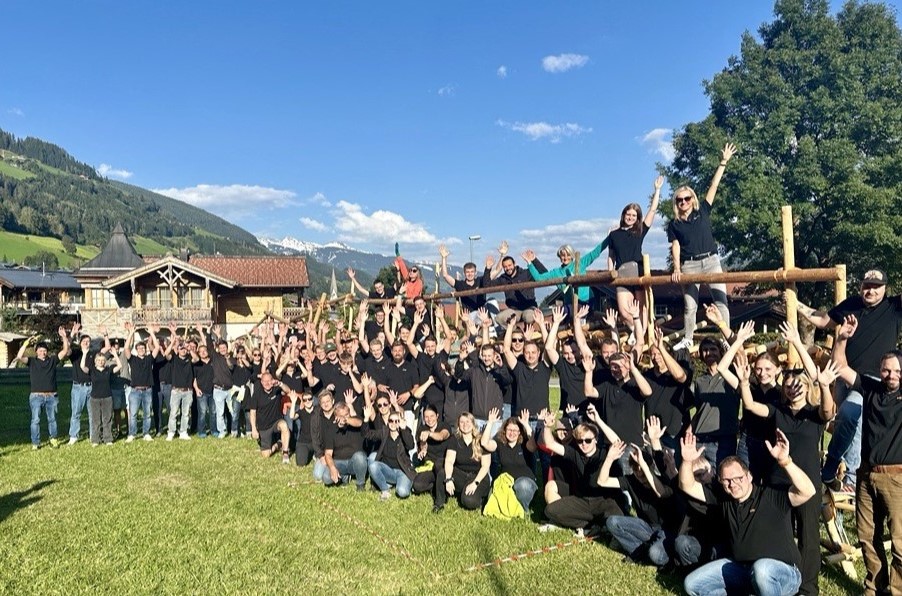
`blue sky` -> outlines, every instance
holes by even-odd
[[[455,264],[469,259],[470,235],[482,236],[474,245],[477,262],[506,238],[516,254],[529,247],[553,265],[555,248],[565,241],[584,251],[602,239],[628,202],[648,203],[657,162],[668,159],[670,130],[705,117],[708,105],[701,86],[738,52],[741,34],[773,18],[770,2],[229,2],[15,1],[3,3],[5,59],[0,67],[0,129],[57,143],[109,177],[156,190],[207,209],[255,233],[275,237],[289,236],[320,243],[338,240],[358,248],[389,254],[397,240],[406,256],[435,259],[439,242],[447,242]],[[666,248],[659,219],[644,245],[656,265],[663,265]]]

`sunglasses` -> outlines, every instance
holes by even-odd
[[[512,342],[517,342],[519,343],[524,342],[524,338],[522,337],[512,337]]]
[[[387,402],[381,402],[376,405],[381,408],[384,407],[389,407],[390,404]]]
[[[587,445],[592,443],[597,439],[594,437],[589,437],[591,438],[574,439],[574,442],[578,444],[585,444]]]
[[[674,201],[679,204],[685,203],[687,202],[691,202],[692,198],[691,196],[684,196],[682,197],[675,197]]]
[[[388,421],[388,423],[400,423],[400,419],[396,418],[390,418]]]
[[[313,398],[311,397],[303,397],[302,400],[304,402],[312,402],[313,400]]]
[[[416,268],[412,268],[408,271],[411,273],[418,273],[419,270]]]

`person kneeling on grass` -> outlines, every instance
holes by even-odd
[[[350,482],[350,475],[354,476],[358,492],[365,490],[368,461],[366,453],[363,449],[362,419],[356,416],[350,404],[342,402],[335,405],[331,424],[323,420],[323,439],[325,468],[322,473],[321,479],[326,486]]]
[[[490,483],[486,481],[489,471],[491,456],[484,452],[480,444],[480,435],[473,415],[469,413],[459,415],[456,433],[449,441],[444,462],[437,475],[433,512],[438,513],[443,509],[449,494],[456,495],[462,508],[473,510],[481,509],[489,493]]]
[[[521,410],[519,419],[511,417],[506,420],[493,438],[491,431],[499,420],[501,410],[494,408],[488,413],[488,421],[482,433],[481,445],[487,453],[497,453],[500,464],[500,473],[510,475],[513,480],[513,491],[524,512],[528,514],[531,501],[538,488],[535,478],[535,474],[526,453],[535,453],[536,446],[529,423],[529,410]]]
[[[290,435],[290,430],[282,415],[282,404],[281,393],[290,390],[286,385],[275,380],[272,374],[266,372],[261,375],[259,383],[255,387],[248,406],[250,414],[252,437],[259,441],[261,457],[269,457],[281,450],[282,456],[282,463],[290,463],[288,447]],[[277,432],[280,438],[273,444],[273,439]]]
[[[410,495],[414,478],[416,474],[409,454],[415,445],[412,433],[407,426],[404,415],[393,411],[388,418],[386,426],[366,432],[367,438],[378,442],[374,461],[370,462],[368,467],[370,476],[381,492],[380,500],[384,501],[390,498],[389,485],[394,485],[396,494],[400,498],[406,498]]]

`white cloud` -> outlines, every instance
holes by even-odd
[[[550,124],[544,121],[538,122],[509,122],[498,119],[495,124],[513,131],[522,133],[534,141],[546,138],[553,143],[559,143],[564,137],[573,137],[593,132],[591,127],[584,127],[576,123]]]
[[[503,79],[507,77],[508,73],[507,67],[504,65],[500,65],[496,71],[496,74],[498,77]]]
[[[556,256],[557,249],[562,245],[569,244],[577,251],[584,253],[592,249],[606,237],[608,233],[618,225],[620,219],[604,218],[597,218],[588,220],[576,220],[563,223],[552,223],[541,228],[523,229],[519,234],[523,248],[529,248],[535,251],[547,268],[559,267],[559,262]],[[658,217],[643,242],[643,252],[650,255],[652,268],[662,268],[666,266],[666,260],[669,248],[662,222]],[[605,269],[607,254],[605,250],[590,269]]]
[[[585,55],[570,53],[546,56],[542,60],[543,69],[548,72],[555,73],[565,72],[575,68],[580,68],[589,62],[589,57]]]
[[[449,97],[454,95],[456,91],[456,86],[449,84],[438,89],[437,94],[442,97]]]
[[[108,178],[130,179],[134,173],[123,169],[117,169],[108,164],[103,163],[95,170],[102,176]]]
[[[302,201],[302,205],[319,205],[325,207],[330,207],[333,205],[322,192],[316,192],[315,194]]]
[[[20,108],[16,107],[12,107],[7,110],[7,113],[14,116],[20,117],[24,117],[25,115],[24,111]]]
[[[330,229],[327,225],[317,220],[307,217],[301,217],[300,221],[302,225],[309,229],[320,232],[325,232]]]
[[[332,213],[334,217],[333,227],[339,233],[338,240],[355,244],[366,243],[387,247],[397,242],[410,245],[427,245],[434,247],[441,243],[452,244],[460,244],[460,240],[456,238],[439,238],[429,230],[425,225],[408,221],[400,214],[385,210],[378,210],[368,213],[358,204],[342,200],[337,202]]]
[[[160,189],[151,189],[155,192],[190,204],[203,209],[213,211],[218,215],[225,217],[232,217],[256,212],[263,208],[281,208],[298,205],[296,194],[292,191],[252,185],[242,185],[238,184],[228,185],[200,184],[192,187]]]
[[[644,135],[639,141],[644,146],[651,152],[659,154],[665,161],[669,162],[673,160],[675,153],[672,141],[673,130],[668,128],[655,128]]]

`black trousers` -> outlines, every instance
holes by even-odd
[[[454,467],[451,478],[453,480],[455,493],[462,508],[470,510],[476,510],[482,508],[490,492],[490,482],[485,477],[472,494],[468,496],[465,492],[466,487],[475,480],[476,474],[466,473]],[[436,506],[443,506],[447,501],[446,482],[447,478],[443,466],[436,475],[435,495],[434,502]]]
[[[582,497],[568,496],[560,499],[546,506],[545,515],[554,524],[563,527],[574,529],[586,528],[594,523],[602,526],[607,517],[625,514],[615,500],[607,497]]]

